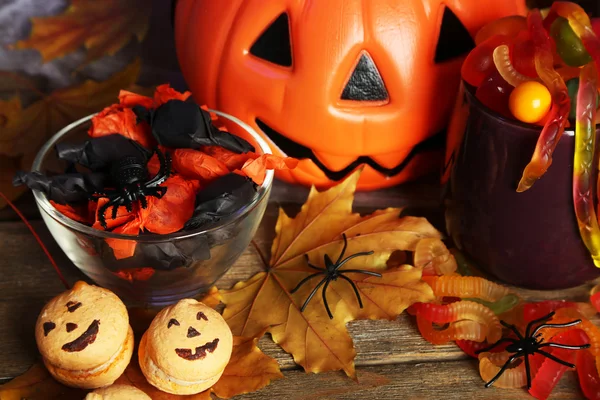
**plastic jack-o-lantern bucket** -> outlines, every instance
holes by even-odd
[[[366,165],[358,185],[359,190],[375,189],[394,185],[439,170],[443,151],[444,131],[459,83],[461,62],[473,45],[472,38],[480,27],[497,18],[526,12],[524,0],[255,0],[178,0],[175,12],[176,48],[181,69],[196,101],[231,114],[246,122],[270,141],[275,153],[304,159],[295,170],[282,172],[277,176],[290,182],[327,187],[342,179],[360,165]]]
[[[581,239],[574,210],[572,193],[574,148],[575,143],[573,130],[566,129],[554,152],[552,166],[528,191],[517,193],[516,189],[525,167],[530,160],[542,128],[506,118],[485,106],[475,97],[473,90],[462,88],[449,129],[445,183],[446,227],[456,246],[463,251],[483,270],[508,283],[534,289],[558,289],[576,286],[600,276],[600,268],[595,267],[589,252]]]

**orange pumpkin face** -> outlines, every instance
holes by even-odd
[[[252,126],[270,142],[275,153],[304,159],[295,170],[280,172],[278,176],[285,180],[320,187],[331,186],[361,165],[365,165],[359,184],[359,190],[375,189],[394,185],[440,169],[444,131],[459,83],[461,62],[473,45],[472,37],[487,22],[506,15],[526,13],[525,0],[326,0],[322,1],[298,0],[179,0],[176,7],[175,22],[176,47],[182,72],[197,102],[234,115]]]

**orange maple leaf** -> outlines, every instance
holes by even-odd
[[[17,49],[37,49],[41,54],[44,62],[61,57],[84,46],[88,51],[85,63],[93,61],[105,55],[113,55],[127,44],[135,36],[140,43],[147,33],[149,17],[151,12],[151,4],[146,0],[71,0],[71,4],[62,15],[46,17],[36,17],[31,19],[33,27],[30,37],[25,40],[18,41],[13,47]]]
[[[13,188],[12,181],[15,172],[20,169],[29,169],[38,150],[48,138],[70,123],[85,116],[99,111],[108,105],[114,102],[122,88],[131,86],[138,78],[141,66],[140,60],[136,60],[122,71],[116,73],[106,81],[100,82],[88,80],[81,84],[56,90],[48,95],[41,95],[39,99],[24,109],[18,96],[5,101],[0,100],[0,163],[3,173],[3,177],[0,181],[0,190],[12,200],[27,189],[23,187]],[[0,72],[7,79],[11,78],[11,73]],[[0,200],[0,208],[6,205]]]
[[[414,251],[418,240],[427,237],[441,237],[440,233],[423,218],[400,217],[400,209],[385,209],[364,217],[352,212],[352,203],[360,171],[357,171],[335,187],[320,193],[313,186],[306,202],[296,217],[292,219],[281,210],[275,229],[277,234],[272,246],[270,262],[265,271],[257,274],[247,281],[237,283],[232,289],[221,291],[226,307],[223,314],[235,335],[253,336],[267,327],[274,341],[294,357],[295,362],[301,365],[308,372],[319,372],[343,369],[350,377],[355,378],[354,362],[355,350],[345,326],[348,321],[359,319],[394,319],[413,303],[431,301],[434,297],[429,286],[421,280],[421,270],[408,265],[387,268],[386,263],[393,251]],[[374,254],[350,260],[342,269],[365,269],[381,272],[382,278],[352,273],[346,274],[355,284],[365,307],[359,308],[352,286],[344,280],[331,281],[326,298],[335,318],[330,319],[325,311],[321,295],[314,297],[302,313],[301,306],[321,277],[310,281],[292,295],[291,291],[301,280],[316,272],[306,264],[305,254],[313,264],[322,266],[325,254],[336,259],[343,247],[342,232],[348,237],[346,255],[373,250]]]

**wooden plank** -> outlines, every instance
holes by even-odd
[[[239,399],[250,400],[254,399],[319,400],[373,399],[384,400],[409,399],[414,400],[437,400],[441,399],[450,400],[476,399],[487,400],[532,399],[533,397],[524,389],[504,389],[492,387],[486,389],[477,369],[477,359],[449,362],[431,362],[410,364],[372,366],[357,369],[358,382],[353,381],[340,373],[307,374],[297,370],[284,372],[285,378],[273,382],[268,386],[256,392],[240,396]],[[550,399],[584,399],[574,371],[567,371],[551,394]]]

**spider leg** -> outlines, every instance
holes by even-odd
[[[339,264],[343,257],[347,248],[347,243],[348,245],[346,234],[342,232],[342,236],[344,241],[344,245],[340,254],[335,264]]]
[[[308,266],[313,269],[320,271],[325,271],[325,269],[318,267],[310,262],[307,254],[304,254],[304,257],[306,261]]]
[[[553,317],[555,313],[553,310],[552,312],[545,316],[534,320],[530,321],[526,328],[526,331],[525,336],[527,337],[531,336],[535,336],[535,334],[539,329],[539,327],[535,330],[533,334],[530,334],[531,330],[531,328],[535,325],[546,321]]]
[[[537,349],[533,351],[543,355],[548,358],[558,363],[568,367],[571,368],[575,368],[575,365],[573,364],[560,359],[553,355],[543,350]]]
[[[307,305],[314,296],[318,290],[327,280],[327,282],[329,281],[325,278],[323,278],[317,285],[309,295],[303,304],[301,308],[301,312],[303,312],[305,309]]]
[[[578,345],[568,345],[550,342],[548,342],[538,346],[538,348],[543,347],[549,347],[566,349],[573,350],[580,350],[590,348],[591,346],[590,344]]]
[[[505,327],[509,329],[516,334],[519,339],[524,339],[524,338],[515,325],[509,324],[501,320],[500,323]]]
[[[355,293],[358,300],[359,306],[361,309],[363,308],[363,304],[358,290],[355,284],[352,280],[345,276],[340,274],[339,277],[345,280],[350,283]]]
[[[371,252],[362,252],[354,254],[348,257],[337,264],[336,265],[335,270],[339,270],[345,263],[353,259],[354,258],[361,256],[365,256],[370,255],[374,253],[374,251],[369,251]]]
[[[562,327],[570,327],[578,324],[582,322],[581,321],[580,319],[574,321],[566,323],[560,324],[543,324],[537,327],[533,333],[534,336],[539,330],[540,330],[544,328],[551,327],[561,328]]]
[[[378,277],[382,277],[383,276],[379,273],[371,271],[354,269],[349,269],[351,270],[344,270],[339,272],[342,273],[360,273],[374,276]]]
[[[308,276],[303,279],[298,283],[296,287],[290,291],[291,294],[295,293],[302,285],[312,278],[322,274],[320,271],[319,273],[315,273]]]
[[[112,205],[113,209],[113,213],[114,213],[115,205],[116,204],[122,199],[120,198],[122,197],[118,196],[110,200],[102,206],[100,208],[98,211],[98,219],[101,225],[104,229],[107,229],[106,219],[105,218],[105,214]],[[115,217],[111,218],[114,219]]]
[[[112,213],[111,217],[113,220],[117,218],[118,210],[120,204],[115,202],[116,203],[112,205]],[[122,198],[121,199],[122,201]]]
[[[133,197],[135,197],[131,194],[133,193],[127,192],[127,197],[124,202],[125,207],[128,212],[132,212],[133,208],[132,205],[134,200]]]
[[[137,192],[136,194],[142,208],[145,209],[147,208],[148,204],[146,197],[146,193],[145,195],[144,190],[141,186],[139,188],[138,186]]]
[[[475,351],[475,354],[480,354],[480,353],[489,351],[493,349],[499,345],[499,344],[508,342],[513,343],[517,342],[516,341],[515,339],[509,338],[503,338],[497,341],[493,344],[485,348]]]
[[[528,354],[525,354],[524,358],[525,362],[526,375],[527,381],[527,389],[529,390],[531,387],[531,371],[530,364],[528,356]]]
[[[330,319],[333,319],[333,316],[328,305],[328,303],[326,297],[326,291],[331,281],[329,280],[327,280],[323,289],[322,293],[324,305]]]
[[[485,387],[488,388],[501,376],[512,362],[517,358],[523,355],[523,353],[522,352],[518,352],[509,358],[505,363],[500,370],[490,381],[485,384]]]
[[[163,154],[160,149],[156,148],[153,153],[156,153],[160,163],[160,168],[157,174],[144,185],[150,187],[158,186],[165,181],[171,174],[171,158],[169,153]]]

